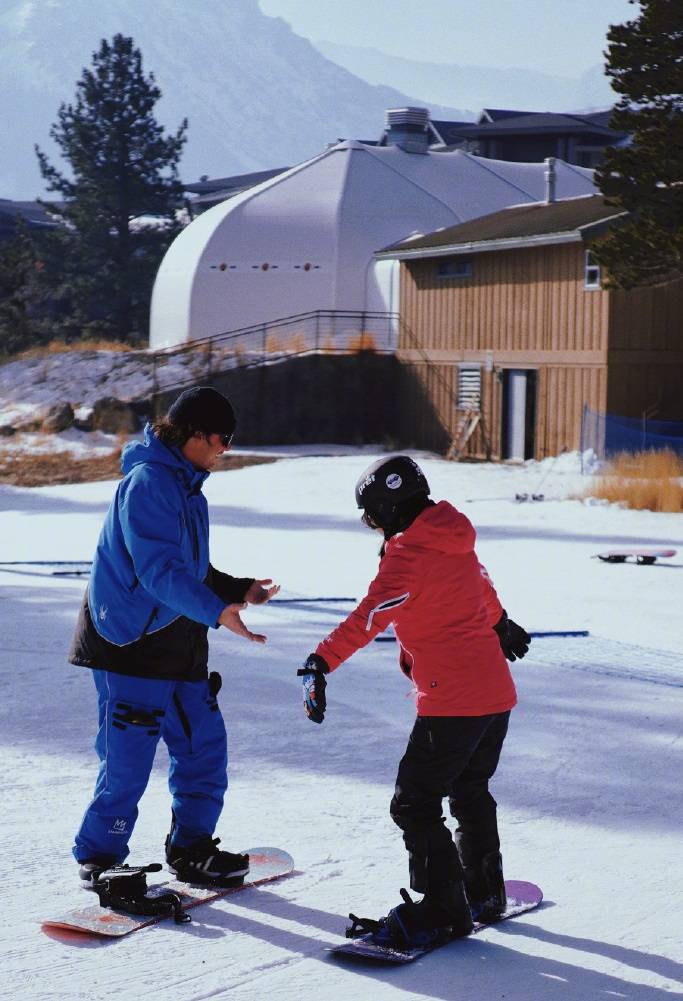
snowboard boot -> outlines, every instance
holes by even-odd
[[[436,889],[429,889],[420,905],[435,926],[448,926],[451,938],[458,938],[468,936],[473,931],[473,918],[463,882],[459,880],[443,884]]]
[[[221,839],[208,837],[199,840],[188,846],[173,845],[170,833],[166,840],[166,859],[168,868],[180,881],[199,884],[210,884],[224,886],[240,886],[249,870],[249,856],[245,854],[227,852],[216,849]]]
[[[498,921],[505,911],[507,903],[502,864],[502,855],[498,852],[491,852],[483,857],[477,864],[464,865],[465,888],[474,920],[486,924]]]

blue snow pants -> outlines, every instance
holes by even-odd
[[[167,744],[170,760],[168,781],[175,817],[174,844],[185,845],[213,834],[222,809],[227,783],[227,737],[224,723],[216,698],[210,693],[208,681],[182,682],[129,677],[101,670],[93,670],[99,701],[99,727],[95,744],[100,766],[93,799],[87,808],[75,840],[73,854],[79,863],[93,858],[111,864],[123,861],[129,854],[128,844],[138,815],[138,804],[148,783],[159,738]]]

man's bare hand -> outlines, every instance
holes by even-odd
[[[246,603],[236,603],[226,606],[223,610],[218,620],[219,625],[223,626],[238,635],[252,642],[262,643],[266,643],[266,636],[261,634],[257,634],[250,631],[241,619],[240,612],[246,608]]]
[[[272,579],[263,579],[261,580],[254,580],[245,594],[244,599],[248,604],[262,604],[267,602],[280,591],[280,585],[274,585],[270,587],[266,587],[266,585],[272,585]]]

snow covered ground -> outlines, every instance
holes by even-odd
[[[158,356],[156,378],[153,356],[144,351],[75,350],[43,352],[34,356],[22,357],[0,365],[0,428],[5,425],[20,425],[35,418],[53,404],[67,402],[73,406],[89,408],[99,399],[110,396],[126,401],[145,399],[151,395],[156,385],[175,385],[201,381],[205,374],[205,360],[191,352],[163,355]]]
[[[435,1001],[578,1001],[619,998],[648,1001],[683,993],[681,825],[683,523],[680,516],[628,511],[566,499],[582,485],[574,456],[523,467],[459,465],[424,458],[434,496],[448,498],[471,517],[479,533],[478,549],[511,616],[533,630],[589,629],[590,637],[537,639],[526,659],[513,667],[520,697],[495,783],[507,876],[539,882],[547,899],[540,910],[448,947],[404,969],[342,966],[329,958],[324,947],[340,940],[348,911],[377,916],[396,903],[408,879],[402,842],[387,813],[394,775],[415,712],[408,683],[396,666],[394,643],[374,643],[335,673],[328,685],[328,715],[319,728],[304,718],[296,666],[351,605],[334,601],[248,610],[247,621],[270,637],[266,647],[251,646],[224,631],[212,635],[212,667],[223,674],[222,706],[231,739],[231,787],[218,833],[228,849],[268,843],[286,848],[295,858],[296,872],[285,880],[201,907],[188,927],[165,922],[117,942],[44,934],[39,920],[83,903],[70,853],[71,841],[94,782],[95,696],[89,672],[65,663],[84,580],[52,575],[57,566],[31,565],[31,561],[90,560],[113,482],[30,489],[0,487],[0,560],[27,562],[0,568],[0,725],[3,819],[0,834],[4,872],[0,945],[3,974],[0,993],[12,999],[71,1000],[151,997],[163,1001],[343,1001],[431,999]],[[281,462],[213,475],[208,482],[214,564],[239,575],[271,576],[283,584],[282,596],[360,597],[375,568],[377,539],[360,525],[353,502],[353,483],[374,454],[320,448],[318,457],[288,448]],[[134,836],[132,861],[159,860],[170,814],[162,747]],[[679,555],[652,566],[606,565],[590,556],[618,544],[674,546]],[[515,493],[541,493],[545,501],[515,503]]]

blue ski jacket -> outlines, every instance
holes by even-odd
[[[98,542],[89,585],[85,593],[69,655],[70,663],[142,678],[197,681],[207,676],[208,652],[207,629],[217,625],[218,617],[226,605],[242,601],[254,579],[232,577],[211,567],[208,557],[208,513],[201,487],[209,472],[195,469],[179,449],[162,444],[147,423],[143,441],[126,445],[120,462],[124,475],[111,502]]]
[[[124,476],[117,489],[104,522],[93,563],[87,599],[92,624],[100,636],[117,647],[131,644],[166,627],[181,615],[205,626],[215,626],[226,603],[204,583],[209,571],[209,534],[207,501],[200,490],[209,473],[197,470],[179,451],[160,442],[147,424],[143,441],[129,444],[123,451],[121,465]]]

